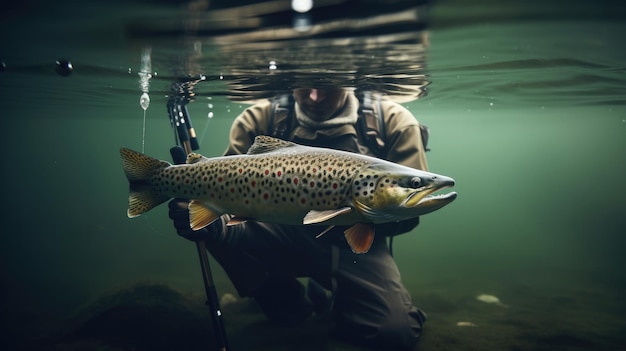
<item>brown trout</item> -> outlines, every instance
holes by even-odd
[[[189,154],[186,164],[174,165],[125,148],[120,149],[125,173],[130,183],[128,217],[133,218],[174,197],[190,199],[189,207],[191,228],[199,231],[224,214],[233,215],[233,223],[248,220],[284,224],[352,225],[343,233],[355,254],[368,252],[374,236],[374,224],[401,221],[432,212],[452,202],[458,195],[454,192],[442,195],[431,195],[435,191],[455,185],[452,178],[411,168],[380,159],[358,154],[330,149],[304,146],[266,136],[258,136],[246,155],[241,155],[207,158],[198,154]]]

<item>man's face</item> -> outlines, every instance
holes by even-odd
[[[346,90],[339,87],[333,87],[320,89],[312,88],[302,88],[294,90],[294,97],[296,101],[300,106],[303,112],[310,118],[317,121],[323,121],[332,118],[339,108],[343,106],[346,100],[347,94]]]

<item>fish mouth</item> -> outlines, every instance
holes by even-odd
[[[435,186],[425,187],[416,189],[406,197],[406,198],[400,205],[401,207],[413,209],[419,209],[420,214],[424,214],[432,212],[441,208],[455,200],[457,196],[457,192],[451,192],[444,194],[432,194],[443,189],[454,186],[454,182],[445,182]]]

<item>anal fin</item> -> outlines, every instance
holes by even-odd
[[[375,228],[374,224],[370,223],[357,223],[344,231],[344,235],[353,252],[359,254],[368,252],[372,244],[374,238],[375,232]]]
[[[214,213],[214,212],[205,206],[202,202],[195,200],[191,200],[188,205],[190,222],[191,229],[195,231],[199,230],[207,226],[217,219],[219,215]]]

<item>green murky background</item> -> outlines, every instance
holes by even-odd
[[[626,226],[626,65],[624,5],[603,1],[597,3],[557,1],[490,2],[439,1],[434,4],[429,28],[431,45],[427,51],[428,96],[404,105],[431,129],[429,164],[432,171],[455,177],[459,198],[447,208],[426,216],[415,231],[394,240],[394,253],[414,302],[430,315],[417,350],[615,350],[626,346],[624,314]],[[194,245],[176,236],[163,206],[136,220],[126,218],[127,184],[120,166],[118,148],[142,148],[143,111],[139,105],[138,71],[141,47],[124,39],[123,21],[179,5],[143,2],[85,6],[79,3],[41,4],[26,1],[0,16],[0,58],[7,66],[0,76],[3,211],[0,251],[1,342],[12,348],[55,350],[93,349],[110,350],[204,349],[211,343],[208,311],[203,305],[203,287]],[[244,300],[223,307],[232,348],[243,350],[358,350],[328,338],[326,324],[313,320],[300,327],[282,328],[269,325],[252,303]],[[203,97],[188,105],[205,156],[218,155],[224,150],[230,123],[247,105],[219,97]],[[168,160],[173,138],[165,107],[167,91],[165,81],[152,81],[151,104],[146,113],[145,153]],[[53,73],[54,61],[61,57],[71,58],[76,70],[66,79]],[[235,291],[216,263],[212,265],[220,295]],[[497,295],[509,308],[485,304],[474,298],[480,293]],[[474,322],[478,327],[457,327],[459,321]]]

